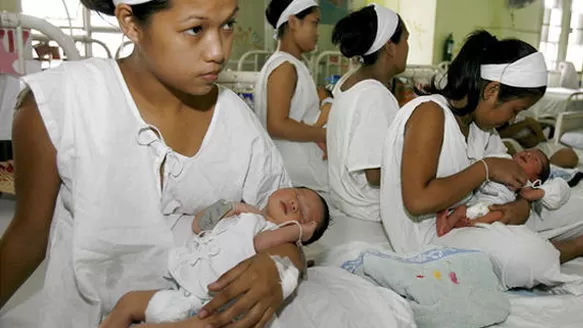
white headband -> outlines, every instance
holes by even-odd
[[[116,6],[120,4],[136,5],[141,4],[152,1],[153,0],[113,0],[113,4]]]
[[[276,30],[289,20],[289,16],[295,15],[307,9],[318,5],[317,1],[311,0],[293,0],[283,12],[279,18],[275,27]]]
[[[375,39],[372,45],[369,49],[364,55],[366,56],[371,54],[377,51],[383,47],[390,39],[394,34],[398,26],[399,19],[397,14],[393,11],[383,6],[380,6],[376,4],[373,4],[377,17],[377,30]]]
[[[528,88],[547,86],[547,69],[543,54],[539,52],[537,52],[524,57],[512,63],[502,64],[495,64],[481,65],[481,77],[486,80],[492,81],[496,81],[509,86]]]

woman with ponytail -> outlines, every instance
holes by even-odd
[[[555,285],[571,281],[559,273],[559,260],[564,261],[583,254],[582,239],[552,245],[522,224],[528,219],[530,209],[529,202],[519,197],[515,202],[495,207],[504,214],[503,222],[481,227],[462,228],[440,238],[436,237],[435,218],[437,213],[467,202],[473,191],[486,181],[496,181],[518,190],[526,185],[527,178],[518,165],[509,159],[486,157],[490,154],[505,153],[505,148],[494,129],[512,120],[520,112],[527,109],[540,99],[546,90],[547,71],[543,56],[527,43],[516,39],[498,40],[487,31],[477,31],[469,36],[447,72],[447,82],[443,88],[434,88],[434,95],[418,97],[399,110],[386,137],[383,153],[381,192],[381,213],[382,221],[391,243],[397,252],[407,253],[421,249],[424,245],[439,244],[451,247],[482,250],[491,256],[497,273],[506,287],[532,287],[538,284]]]

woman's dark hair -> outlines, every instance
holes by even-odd
[[[328,228],[331,220],[330,215],[329,207],[326,201],[320,194],[316,192],[323,206],[323,215],[322,220],[319,226],[315,230],[311,238],[308,241],[301,243],[305,246],[309,245],[319,240],[323,235]],[[310,188],[300,187],[302,189],[307,189],[311,190]]]
[[[153,0],[148,2],[141,4],[131,6],[133,14],[137,21],[143,24],[148,22],[150,17],[155,13],[164,10],[169,9],[171,5],[171,0]],[[112,0],[80,0],[83,5],[88,9],[96,11],[106,15],[113,16],[115,15],[115,6]]]
[[[265,14],[267,21],[275,30],[277,22],[285,9],[290,5],[293,0],[271,0],[271,1],[266,9]],[[313,6],[306,9],[295,15],[299,19],[303,20],[306,16],[312,13],[318,9],[318,6]],[[287,22],[282,25],[278,31],[277,37],[281,38],[287,25]]]
[[[352,13],[338,21],[333,30],[332,35],[332,40],[333,44],[338,45],[342,54],[347,58],[351,58],[355,56],[361,56],[364,65],[371,65],[375,63],[378,57],[379,51],[366,56],[363,56],[374,43],[377,31],[377,15],[373,6],[368,6]],[[396,44],[400,43],[403,33],[406,29],[405,25],[400,16],[398,16],[399,21],[396,29],[390,41]]]
[[[502,64],[514,62],[537,51],[535,48],[523,41],[516,39],[509,39],[499,40],[488,32],[483,30],[478,30],[469,35],[459,53],[451,63],[447,73],[447,84],[443,89],[437,88],[435,78],[432,84],[432,92],[441,94],[449,99],[460,100],[467,96],[467,105],[463,108],[456,109],[455,114],[464,115],[473,112],[477,106],[486,86],[490,81],[482,79],[480,75],[481,70],[480,66],[487,64]],[[546,91],[546,87],[522,88],[501,84],[498,96],[499,102],[505,102],[514,99],[532,97],[537,98],[542,96]]]

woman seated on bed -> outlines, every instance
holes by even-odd
[[[265,13],[267,20],[276,30],[278,41],[278,49],[267,61],[261,70],[255,89],[255,110],[261,122],[273,139],[283,158],[284,163],[294,186],[305,186],[320,191],[328,191],[327,165],[325,158],[326,129],[317,123],[321,113],[317,90],[309,69],[302,61],[302,54],[312,51],[316,47],[318,36],[318,27],[320,20],[320,10],[316,1],[312,0],[271,0]]]
[[[81,0],[86,7],[107,15],[115,15],[124,34],[135,43],[134,53],[118,62],[96,58],[63,64],[57,68],[22,78],[28,87],[14,119],[14,143],[17,202],[14,218],[0,241],[0,308],[48,255],[47,271],[39,308],[30,312],[38,315],[36,327],[96,327],[124,294],[133,290],[164,289],[173,286],[165,277],[169,250],[185,238],[194,214],[220,198],[264,206],[270,193],[291,185],[279,153],[249,108],[231,91],[215,85],[217,75],[229,57],[233,36],[233,25],[241,2],[232,0]],[[279,273],[270,255],[289,258],[299,270],[304,266],[299,251],[291,242],[261,252],[242,262],[209,287],[216,294],[197,316],[165,327],[225,327],[238,317],[237,327],[263,327],[283,305]],[[308,318],[317,299],[333,298],[326,287],[327,281],[338,281],[335,286],[361,286],[365,281],[339,270],[314,271],[313,280],[300,283],[309,291],[300,302],[290,300],[276,321],[285,326],[321,326]],[[344,311],[331,302],[328,308],[336,314]],[[347,300],[357,310],[361,304]],[[229,310],[216,312],[230,303]]]
[[[529,148],[536,147],[540,149],[549,157],[552,164],[565,168],[573,168],[577,166],[579,162],[579,158],[573,149],[566,146],[562,146],[549,142],[544,132],[543,124],[531,117],[525,117],[523,120],[512,123],[505,124],[497,129],[502,138],[510,138],[515,140],[524,148]],[[508,147],[509,153],[512,155],[519,150]]]
[[[382,147],[388,128],[399,108],[397,101],[387,86],[395,74],[404,71],[408,52],[408,32],[401,18],[394,11],[379,5],[371,5],[352,13],[338,22],[333,31],[332,42],[338,45],[343,55],[349,58],[357,56],[362,58],[362,66],[335,86],[335,99],[332,107],[328,124],[327,137],[330,191],[333,204],[354,219],[380,221],[379,196],[381,156]]]
[[[490,255],[503,284],[507,287],[532,287],[538,284],[556,285],[565,282],[562,276],[550,276],[548,272],[559,272],[559,259],[563,262],[583,254],[583,237],[554,244],[556,248],[523,224],[530,213],[530,202],[521,198],[495,208],[502,212],[502,219],[508,226],[497,223],[480,228],[467,228],[457,229],[439,238],[436,231],[435,221],[436,213],[467,202],[471,193],[485,181],[491,180],[519,189],[527,183],[527,176],[517,163],[509,159],[485,157],[506,150],[494,129],[512,120],[516,114],[531,106],[542,97],[546,89],[547,71],[543,55],[525,42],[514,39],[499,40],[484,30],[470,35],[450,67],[447,76],[447,85],[442,89],[435,89],[436,94],[417,98],[399,110],[388,133],[383,151],[381,194],[381,216],[384,227],[395,250],[401,253],[414,252],[429,244],[438,244],[456,248],[480,250]]]

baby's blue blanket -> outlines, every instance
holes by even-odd
[[[355,259],[344,262],[341,267],[349,271],[395,291],[410,301],[418,327],[439,327],[456,328],[483,327],[504,321],[510,313],[510,304],[508,298],[501,290],[497,276],[493,272],[489,257],[485,254],[477,251],[446,248],[435,248],[411,257],[405,258],[388,251],[373,249],[364,251]]]

